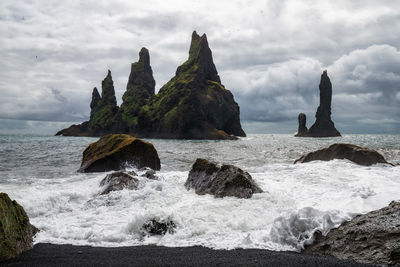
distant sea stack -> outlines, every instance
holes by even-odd
[[[306,126],[306,115],[304,113],[300,113],[298,116],[298,123],[299,121],[298,131],[296,135],[297,136],[301,136],[307,133],[308,130]]]
[[[320,95],[320,104],[317,110],[316,115],[316,120],[314,124],[307,130],[306,123],[306,115],[302,113],[299,114],[299,126],[298,133],[294,136],[301,137],[334,137],[341,136],[340,132],[336,129],[332,120],[331,119],[331,112],[332,90],[332,85],[329,78],[327,74],[327,70],[324,70],[321,76],[321,80],[319,85]]]
[[[205,34],[200,36],[193,31],[188,60],[176,69],[176,75],[155,94],[155,83],[151,66],[149,52],[146,48],[142,48],[139,54],[139,61],[131,65],[131,71],[121,107],[117,107],[111,71],[103,81],[101,97],[96,88],[94,88],[92,95],[90,120],[79,125],[73,125],[66,129],[60,131],[55,135],[74,136],[99,136],[111,133],[128,133],[138,137],[151,138],[186,139],[237,139],[237,136],[247,136],[241,127],[239,106],[235,101],[231,92],[223,86],[213,61],[212,54]]]
[[[90,120],[78,125],[72,125],[69,127],[58,132],[56,135],[71,136],[101,136],[113,132],[125,132],[127,129],[122,120],[117,103],[110,69],[107,74],[107,75],[102,82],[102,88],[101,97],[96,87],[92,90],[92,99],[90,105],[91,110],[90,115]]]

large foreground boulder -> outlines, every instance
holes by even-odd
[[[343,224],[337,228],[332,230],[325,236],[318,232],[315,236],[315,240],[313,244],[305,248],[304,252],[311,254],[321,254],[330,255],[342,259],[353,259],[364,263],[383,264],[390,264],[388,265],[400,264],[400,202],[392,201],[389,206],[382,209],[370,212],[366,214],[357,216],[352,220]]]
[[[149,167],[155,170],[160,170],[160,160],[157,152],[153,145],[150,143],[126,134],[110,134],[102,137],[96,142],[89,145],[83,153],[83,158],[79,171],[84,172],[103,172],[113,170],[119,170],[123,168],[127,165],[133,165],[138,168]]]
[[[298,162],[303,163],[318,160],[327,161],[335,159],[347,159],[361,165],[368,166],[378,163],[383,163],[392,165],[391,163],[387,162],[383,156],[375,150],[364,148],[351,144],[336,143],[330,146],[304,155],[295,161],[296,164]]]
[[[0,262],[15,257],[25,250],[30,250],[33,246],[33,236],[38,232],[37,228],[30,224],[29,219],[22,206],[19,205],[16,201],[12,201],[6,193],[0,193]]]
[[[135,178],[136,174],[135,172],[126,172],[118,171],[107,175],[100,183],[100,187],[104,187],[101,193],[103,196],[103,194],[107,194],[112,191],[117,191],[125,189],[133,190],[138,188],[139,183],[139,179]]]
[[[204,159],[198,158],[194,164],[185,183],[185,186],[188,190],[193,188],[197,194],[201,195],[206,194],[211,194],[217,197],[233,196],[240,198],[251,198],[254,193],[263,193],[262,189],[255,183],[250,175],[239,168],[232,165],[224,165],[219,167],[215,164]]]

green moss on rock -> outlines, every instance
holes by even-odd
[[[206,159],[198,158],[195,162],[192,167],[192,171],[197,172],[204,172],[209,175],[210,175],[218,171],[219,170],[218,166],[214,163],[207,160]]]
[[[131,64],[131,70],[129,78],[127,85],[127,89],[122,98],[123,102],[120,108],[120,112],[122,116],[123,121],[133,130],[131,131],[136,131],[139,112],[141,108],[149,102],[155,94],[155,81],[153,77],[153,73],[150,64],[150,58],[148,50],[146,48],[142,48],[139,54],[139,61]]]
[[[6,193],[0,193],[0,262],[17,256],[24,251],[32,248],[33,244],[32,243],[33,236],[38,232],[37,228],[30,224],[29,219],[22,206],[19,205],[16,201],[12,201]]]
[[[98,172],[114,170],[119,170],[125,167],[126,164],[134,165],[139,168],[145,167],[149,167],[155,170],[160,170],[160,160],[156,150],[152,144],[150,143],[126,134],[110,134],[102,137],[96,142],[89,145],[83,153],[83,157],[80,170],[78,171],[85,172]]]

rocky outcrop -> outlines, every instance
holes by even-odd
[[[233,196],[240,198],[251,198],[254,193],[263,193],[262,189],[255,183],[250,175],[239,168],[231,165],[224,165],[219,167],[215,164],[204,159],[197,159],[193,165],[185,185],[186,189],[194,189],[196,193],[200,195],[207,194],[211,194],[217,197]]]
[[[175,230],[176,226],[175,222],[168,218],[166,219],[161,219],[153,218],[143,224],[141,229],[144,234],[147,235],[164,235],[167,233],[171,234],[175,233]]]
[[[319,87],[320,93],[320,104],[317,110],[316,115],[316,120],[314,124],[310,128],[308,131],[302,133],[298,132],[296,136],[301,137],[331,137],[342,136],[339,132],[335,127],[333,122],[331,119],[331,112],[332,90],[332,85],[328,76],[326,69],[321,76]],[[299,116],[299,125],[300,123],[300,117],[301,113]]]
[[[299,126],[298,127],[298,131],[296,135],[294,136],[302,136],[306,134],[308,130],[306,126],[306,115],[304,113],[300,113],[298,117]]]
[[[204,33],[201,37],[195,32],[193,32],[189,53],[189,57],[187,61],[177,68],[176,75],[169,82],[162,87],[151,103],[143,107],[138,120],[140,135],[150,137],[185,139],[237,139],[232,136],[246,136],[241,127],[239,115],[239,107],[234,100],[232,93],[222,85],[215,66],[213,62],[212,53],[209,47],[206,35]]]
[[[130,131],[134,132],[137,131],[137,118],[141,109],[144,105],[148,104],[155,94],[155,81],[153,77],[153,73],[150,64],[150,58],[149,53],[147,49],[143,47],[139,54],[139,61],[131,64],[131,70],[126,90],[122,98],[123,102],[120,109],[122,117],[124,121],[131,129]]]
[[[155,170],[160,170],[160,160],[156,150],[152,144],[141,140],[130,135],[122,134],[110,134],[102,137],[96,142],[89,145],[83,153],[83,157],[80,170],[78,171],[85,172],[103,172],[113,170],[118,170],[122,169],[127,165],[132,165],[138,168],[149,167]]]
[[[33,246],[33,236],[38,232],[37,228],[30,224],[29,219],[22,206],[19,205],[16,201],[12,201],[6,193],[0,193],[0,262],[17,256],[24,251],[31,249]]]
[[[382,209],[370,212],[356,217],[350,221],[344,223],[337,228],[332,230],[324,237],[319,231],[314,236],[315,239],[313,244],[305,248],[304,252],[310,254],[323,254],[333,256],[340,259],[352,259],[366,263],[395,265],[400,263],[400,202],[392,201],[390,205]]]
[[[102,82],[102,92],[100,97],[97,88],[94,88],[92,94],[92,99],[90,105],[91,109],[90,116],[90,120],[79,125],[74,125],[60,131],[55,135],[72,136],[100,136],[111,133],[127,132],[127,128],[123,122],[117,104],[113,82],[110,69],[108,70],[108,74]]]
[[[132,171],[130,172],[125,172],[119,171],[107,175],[100,183],[100,187],[104,187],[101,193],[103,196],[103,194],[107,194],[112,191],[117,191],[125,189],[133,190],[138,188],[139,182],[139,180],[133,176],[136,176],[136,173]]]
[[[157,178],[156,173],[153,169],[146,167],[143,168],[138,171],[142,172],[141,177],[144,177],[148,179],[154,180],[158,180],[158,176]]]
[[[90,120],[79,125],[73,125],[66,129],[59,131],[56,135],[87,136],[99,136],[111,133],[129,133],[139,137],[156,138],[187,139],[237,139],[237,136],[246,136],[241,126],[238,105],[235,101],[231,92],[223,86],[213,61],[211,49],[209,47],[206,35],[199,36],[194,30],[190,47],[188,60],[176,69],[176,75],[155,94],[155,83],[152,72],[149,53],[145,47],[139,52],[139,61],[132,64],[127,89],[123,96],[123,102],[120,108],[116,106],[114,90],[110,72],[103,83],[103,90],[100,98],[96,88],[92,93],[91,114]]]
[[[351,161],[361,165],[368,166],[379,163],[383,163],[392,165],[391,163],[387,162],[381,154],[374,150],[369,149],[350,144],[337,143],[330,146],[304,155],[295,161],[294,163],[298,162],[303,163],[312,161],[317,160],[327,161],[335,159],[347,159]]]

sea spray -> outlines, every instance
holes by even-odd
[[[249,135],[249,137],[234,141],[151,140],[159,153],[162,165],[156,180],[140,177],[142,172],[135,170],[138,174],[139,185],[137,190],[123,190],[101,195],[100,181],[109,173],[77,174],[84,148],[97,138],[76,138],[41,136],[18,136],[0,137],[0,156],[3,163],[0,167],[0,191],[4,191],[23,206],[31,219],[31,223],[41,229],[34,242],[100,246],[122,246],[152,244],[171,246],[187,246],[200,245],[218,249],[251,248],[298,251],[317,229],[323,233],[358,214],[385,207],[391,200],[400,199],[400,166],[392,167],[377,164],[369,167],[359,166],[349,161],[337,160],[326,162],[317,161],[305,164],[293,164],[293,160],[306,153],[338,141],[334,138],[320,139],[301,139],[286,135]],[[248,172],[265,193],[255,194],[249,199],[238,199],[233,197],[217,198],[210,195],[199,196],[183,187],[194,160],[201,157],[223,164],[233,164]],[[378,150],[389,162],[400,163],[400,136],[353,135],[341,137],[340,142],[352,143]],[[169,218],[176,224],[175,232],[162,235],[143,235],[141,228],[150,218],[165,219]]]

